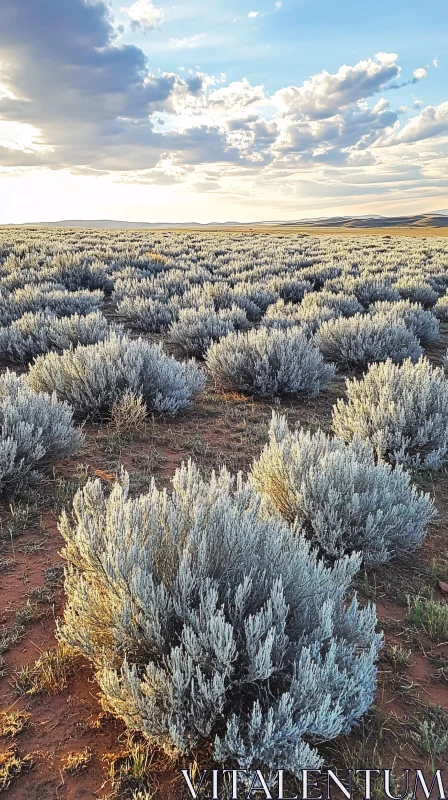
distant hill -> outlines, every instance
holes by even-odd
[[[424,214],[408,216],[386,217],[382,216],[338,217],[322,219],[308,220],[302,220],[292,224],[298,227],[355,228],[420,228],[428,227],[433,228],[448,227],[448,215],[440,212],[436,214]],[[283,225],[289,225],[292,223],[280,223]]]
[[[288,227],[307,228],[341,228],[345,229],[372,228],[448,228],[448,208],[432,213],[405,216],[387,217],[379,215],[345,216],[285,221],[278,220],[244,223],[233,221],[222,223],[213,222],[204,224],[195,222],[175,223],[158,223],[111,220],[65,220],[54,222],[46,222],[26,223],[21,226],[34,227],[52,227],[75,228],[105,229],[195,229],[258,228]]]

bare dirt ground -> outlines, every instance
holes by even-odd
[[[211,383],[188,412],[175,419],[149,418],[145,432],[135,440],[125,440],[107,425],[85,425],[86,443],[81,455],[56,465],[54,473],[37,485],[29,494],[1,508],[0,557],[0,678],[1,710],[14,718],[21,731],[4,731],[0,741],[0,790],[13,800],[87,800],[98,798],[132,797],[132,791],[149,785],[159,787],[154,797],[164,800],[176,800],[184,796],[175,768],[164,772],[156,755],[146,754],[141,767],[141,743],[130,743],[121,724],[103,713],[94,677],[89,665],[56,651],[55,624],[64,607],[60,550],[63,543],[57,528],[58,516],[88,476],[98,475],[108,483],[123,465],[130,472],[132,491],[145,491],[152,474],[160,485],[167,485],[180,462],[191,457],[206,471],[226,463],[232,471],[246,471],[264,444],[272,409],[281,409],[293,424],[330,430],[332,405],[344,392],[344,375],[339,374],[320,396],[312,400],[285,400],[269,403],[222,391]],[[429,531],[424,547],[410,559],[361,573],[356,588],[364,601],[376,601],[380,627],[386,634],[380,664],[376,704],[356,732],[322,747],[328,768],[365,767],[392,768],[398,777],[403,767],[434,769],[443,766],[444,754],[437,751],[446,735],[444,712],[448,714],[448,634],[441,638],[427,625],[421,625],[409,617],[409,602],[418,595],[444,602],[448,578],[447,512],[448,508],[448,470],[418,476],[417,482],[434,496],[439,514]],[[448,343],[448,326],[440,342],[427,352],[433,363],[440,364]]]

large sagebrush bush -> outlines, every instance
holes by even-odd
[[[338,315],[335,310],[327,306],[305,307],[291,303],[285,303],[282,299],[271,305],[270,305],[262,320],[262,325],[269,328],[285,329],[299,326],[305,335],[310,336],[315,333],[323,322]]]
[[[236,283],[231,293],[231,304],[240,306],[246,312],[247,316],[250,321],[256,321],[260,319],[267,309],[270,304],[275,302],[280,298],[277,292],[265,287],[260,283],[240,281]]]
[[[105,318],[99,311],[85,316],[76,315],[59,318],[50,313],[37,312],[25,314],[9,326],[0,328],[0,356],[14,362],[26,362],[38,355],[53,350],[62,350],[80,344],[91,344],[105,339],[111,331]]]
[[[115,402],[128,392],[142,397],[149,410],[174,414],[188,406],[192,396],[203,388],[205,380],[203,373],[194,362],[181,363],[166,354],[160,345],[153,345],[140,339],[132,340],[123,335],[113,333],[108,339],[93,345],[77,347],[73,350],[39,356],[29,369],[28,381],[36,391],[55,392],[57,397],[70,403],[79,415],[108,415]]]
[[[62,284],[70,291],[75,291],[79,289],[86,289],[93,290],[100,289],[107,292],[111,292],[113,287],[113,282],[108,275],[104,264],[98,260],[91,263],[83,258],[82,256],[67,252],[59,252],[55,256],[49,269],[45,271],[45,275]]]
[[[177,307],[171,302],[161,301],[146,297],[126,297],[117,304],[117,314],[132,328],[147,332],[160,333],[166,330],[177,315]]]
[[[347,380],[347,400],[339,399],[333,410],[333,427],[337,436],[348,442],[358,435],[371,442],[378,460],[413,468],[437,468],[448,451],[448,384],[443,369],[434,367],[423,357],[415,365],[408,359],[400,367],[389,360],[384,363],[371,365],[363,380]]]
[[[334,312],[333,316],[337,317],[341,316],[346,317],[350,317],[363,312],[363,307],[354,295],[344,293],[338,294],[328,291],[323,290],[319,292],[315,292],[305,295],[300,305],[301,310],[314,311],[322,307],[329,308]]]
[[[437,300],[437,302],[433,308],[433,312],[437,318],[441,321],[446,322],[448,321],[448,295],[445,294]]]
[[[240,391],[266,396],[285,394],[305,393],[314,396],[327,385],[334,373],[334,367],[324,362],[321,354],[307,339],[299,328],[283,330],[260,328],[245,332],[231,333],[219,341],[211,345],[206,356],[207,367],[215,378],[227,382]]]
[[[346,604],[347,587],[359,567],[358,556],[346,557],[330,567],[319,561],[304,537],[295,534],[280,518],[260,519],[260,498],[238,477],[236,484],[225,469],[206,482],[192,463],[176,471],[171,492],[157,489],[153,480],[148,493],[132,499],[128,493],[128,477],[124,474],[107,499],[99,481],[90,481],[75,495],[72,520],[64,513],[59,526],[65,542],[67,604],[58,637],[93,662],[105,709],[120,717],[131,731],[143,733],[151,746],[161,747],[171,756],[188,755],[204,743],[212,748],[214,762],[251,767],[283,768],[297,775],[302,768],[316,767],[322,762],[316,744],[348,732],[373,701],[375,690],[375,662],[382,639],[375,631],[375,607],[359,608],[356,597]]]
[[[407,276],[395,281],[394,288],[399,291],[401,297],[426,306],[432,306],[438,301],[438,294],[427,280],[422,277]]]
[[[27,384],[24,378],[8,371],[0,377],[0,495],[9,495],[19,490],[36,477],[39,471],[58,459],[71,456],[81,447],[83,440],[81,432],[72,425],[73,410],[65,403],[58,402],[55,396],[41,395],[34,392]]]
[[[357,367],[373,362],[381,362],[389,358],[395,362],[401,362],[408,357],[414,361],[418,360],[423,351],[415,335],[400,321],[395,323],[388,315],[378,314],[371,317],[358,314],[352,317],[332,319],[325,322],[320,326],[315,335],[313,341],[326,359],[350,366]]]
[[[425,534],[425,528],[434,513],[430,497],[419,492],[411,485],[409,475],[400,467],[393,469],[388,465],[375,463],[375,455],[371,444],[356,437],[348,444],[337,438],[330,438],[320,430],[313,434],[303,430],[290,431],[285,417],[273,415],[268,441],[260,457],[253,465],[250,477],[252,483],[262,496],[268,513],[280,513],[289,523],[301,525],[312,542],[327,556],[334,558],[348,552],[360,551],[365,565],[375,565],[412,551],[421,545]]]
[[[269,281],[268,289],[275,293],[286,302],[299,303],[306,294],[313,291],[313,285],[309,281],[303,280],[297,275],[291,275],[291,277],[276,276]]]
[[[380,301],[372,305],[369,310],[371,315],[376,316],[379,314],[388,317],[394,325],[402,323],[416,336],[420,343],[425,344],[439,339],[440,335],[438,321],[432,312],[423,308],[419,303],[413,303],[409,300],[402,300],[397,302]]]
[[[357,277],[347,276],[342,276],[329,281],[325,285],[325,290],[339,294],[348,293],[355,296],[358,301],[364,308],[368,308],[372,303],[379,301],[392,301],[400,299],[400,294],[397,288],[391,285],[391,281],[380,277],[370,276],[361,276]]]
[[[209,308],[204,306],[197,308],[186,308],[179,311],[178,318],[170,327],[167,334],[168,341],[175,344],[187,354],[202,357],[207,349],[213,341],[217,341],[231,332],[249,327],[248,319],[244,310],[236,306],[216,312]]]
[[[92,291],[82,290],[71,292],[56,284],[46,283],[42,284],[30,284],[5,295],[0,295],[0,324],[5,327],[29,312],[35,313],[40,311],[48,313],[53,313],[59,317],[77,314],[86,315],[98,310],[104,298],[104,294],[101,290]]]

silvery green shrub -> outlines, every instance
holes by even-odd
[[[438,321],[432,312],[423,308],[419,303],[413,303],[409,300],[403,300],[396,302],[381,301],[372,305],[369,310],[370,313],[373,317],[379,314],[387,316],[391,320],[394,325],[402,323],[414,334],[421,344],[427,343],[438,340],[440,336]]]
[[[64,514],[59,525],[64,541],[66,607],[58,638],[93,662],[105,708],[122,719],[130,731],[142,733],[153,746],[160,747],[171,756],[189,756],[199,745],[211,746],[213,761],[247,768],[281,768],[298,775],[301,769],[316,767],[322,762],[316,744],[348,732],[372,703],[375,692],[375,663],[382,639],[375,631],[376,616],[374,606],[359,607],[356,596],[346,603],[347,587],[360,565],[358,556],[345,557],[330,567],[320,561],[303,536],[296,533],[279,518],[260,518],[260,498],[240,477],[235,481],[225,469],[208,480],[201,479],[198,469],[190,463],[175,471],[171,492],[158,489],[153,481],[147,494],[133,498],[128,495],[129,478],[125,473],[107,498],[99,481],[90,481],[75,495],[72,519]]]
[[[331,308],[326,306],[307,307],[290,303],[285,303],[282,299],[271,305],[270,305],[262,320],[262,325],[269,328],[287,329],[298,325],[306,336],[310,336],[315,333],[322,323],[327,320],[338,316],[337,312]]]
[[[232,291],[232,304],[238,305],[245,310],[249,320],[254,321],[259,320],[270,304],[275,302],[280,298],[277,292],[265,287],[261,283],[247,282],[242,281],[236,283]]]
[[[132,340],[124,335],[112,333],[108,339],[93,345],[79,346],[71,350],[39,356],[29,368],[28,382],[36,391],[55,392],[57,397],[70,403],[80,416],[92,415],[100,416],[109,414],[113,404],[128,392],[142,397],[149,410],[174,414],[189,405],[192,395],[202,390],[205,382],[204,374],[193,361],[181,363],[166,354],[160,345],[153,345],[140,339]]]
[[[363,307],[354,295],[346,294],[335,294],[332,292],[323,290],[319,292],[315,292],[305,295],[300,305],[301,309],[306,310],[314,311],[322,307],[328,308],[335,312],[332,316],[337,317],[341,316],[346,317],[354,316],[355,314],[363,312]]]
[[[260,328],[244,332],[231,333],[219,341],[211,345],[206,356],[206,363],[209,370],[214,377],[230,384],[238,390],[265,396],[303,393],[314,396],[329,383],[334,373],[333,365],[325,364],[321,354],[307,339],[299,327],[286,330]]]
[[[0,495],[9,495],[19,490],[36,477],[39,471],[58,459],[72,456],[82,445],[83,437],[79,429],[74,428],[72,422],[73,411],[69,405],[57,401],[54,395],[36,394],[27,384],[24,378],[8,371],[0,377]]]
[[[361,305],[365,308],[369,307],[372,303],[379,301],[390,301],[399,300],[401,296],[397,288],[391,285],[391,281],[381,279],[381,277],[371,277],[362,275],[358,277],[348,276],[343,276],[327,282],[325,285],[325,290],[333,292],[337,294],[346,293],[354,295]]]
[[[400,362],[407,358],[417,361],[423,351],[416,337],[403,323],[394,323],[388,315],[378,314],[372,317],[359,314],[349,318],[340,318],[329,320],[321,325],[315,335],[313,341],[326,359],[349,366],[362,366],[371,362],[384,361],[389,358],[395,362]]]
[[[432,306],[438,301],[438,294],[433,288],[430,283],[423,278],[409,276],[396,281],[394,285],[403,299],[408,299],[413,302],[420,303],[427,306]]]
[[[438,299],[433,309],[433,312],[437,318],[441,321],[446,322],[448,321],[448,295],[444,295]]]
[[[206,307],[180,309],[178,318],[170,327],[167,334],[168,341],[175,344],[187,354],[202,357],[211,343],[236,330],[247,328],[249,325],[246,314],[241,308],[235,306],[230,309],[225,309],[215,312]]]
[[[306,294],[313,291],[313,285],[308,281],[304,280],[297,276],[285,277],[280,275],[271,279],[268,285],[268,289],[277,294],[280,298],[286,302],[290,302],[297,303],[301,301]]]
[[[117,314],[131,327],[135,329],[147,332],[158,333],[164,332],[175,318],[177,314],[177,307],[171,302],[161,301],[146,297],[124,297],[117,306]]]
[[[0,325],[5,326],[29,312],[51,312],[59,316],[70,316],[74,314],[85,315],[97,311],[104,298],[104,294],[101,290],[92,291],[82,290],[74,292],[70,292],[56,284],[46,283],[42,284],[29,284],[17,290],[6,296],[0,296]]]
[[[75,291],[81,289],[86,289],[93,290],[98,289],[109,292],[113,289],[113,281],[108,275],[104,264],[98,260],[91,263],[83,258],[82,255],[65,252],[61,252],[56,254],[52,260],[52,265],[44,274],[49,278],[62,284],[70,291]]]
[[[50,313],[37,312],[25,314],[9,326],[0,328],[0,356],[14,362],[26,362],[38,355],[53,350],[63,350],[81,344],[91,344],[105,339],[111,331],[105,318],[99,311],[85,316],[76,315],[59,318]]]
[[[430,469],[439,467],[448,450],[448,384],[442,368],[432,367],[424,357],[414,364],[408,359],[400,367],[389,360],[381,364],[372,364],[362,380],[347,380],[347,400],[339,399],[333,410],[333,427],[336,435],[348,442],[358,435],[371,442],[378,460],[408,467]]]
[[[262,495],[265,507],[270,514],[280,513],[289,523],[302,526],[313,544],[328,557],[338,557],[347,552],[360,551],[365,565],[376,565],[414,550],[422,544],[426,526],[434,513],[430,497],[417,491],[410,483],[410,476],[400,467],[394,469],[389,465],[375,463],[375,455],[371,444],[356,437],[348,444],[337,438],[330,438],[319,429],[315,434],[302,430],[290,431],[285,417],[274,415],[269,432],[269,442],[252,468],[250,479],[254,487]]]

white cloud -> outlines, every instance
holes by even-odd
[[[306,115],[312,119],[326,119],[359,100],[370,96],[386,87],[389,81],[399,76],[401,70],[396,63],[398,56],[393,53],[380,53],[375,56],[375,60],[371,59],[361,61],[353,66],[344,65],[334,74],[329,73],[325,70],[313,76],[304,82],[301,87],[292,86],[278,91],[273,98],[282,112],[300,118]]]
[[[375,59],[380,62],[386,64],[393,64],[398,58],[398,54],[394,53],[380,52],[375,55]]]
[[[43,46],[40,27],[35,33],[35,20],[22,14],[19,19],[29,23],[29,45],[23,46],[23,30],[18,38],[12,71],[1,75],[0,98],[0,120],[8,124],[0,132],[0,160],[4,169],[49,167],[48,172],[67,169],[91,181],[104,180],[93,176],[110,174],[110,179],[132,184],[160,187],[160,191],[208,192],[211,202],[217,191],[248,199],[298,196],[314,194],[317,203],[329,186],[334,186],[334,197],[376,184],[384,192],[386,184],[400,186],[426,174],[426,180],[441,187],[436,168],[440,162],[440,175],[448,176],[448,102],[436,107],[406,109],[393,107],[381,94],[394,88],[419,81],[427,74],[421,66],[402,79],[396,53],[381,53],[352,65],[343,65],[333,73],[323,70],[298,85],[282,87],[271,97],[261,85],[252,85],[246,77],[228,84],[224,74],[207,75],[190,60],[179,72],[150,71],[145,53],[137,46],[117,42],[106,4],[71,0],[77,7],[86,32],[92,31],[92,13],[97,21],[97,32],[92,40],[85,32],[82,47],[67,33],[63,43],[50,41],[41,59],[35,59],[34,40]],[[162,11],[146,0],[120,0],[129,4],[125,10],[132,21],[149,28],[161,19]],[[190,49],[213,42],[208,35],[200,34],[167,40],[176,65]],[[11,43],[18,28],[6,30]],[[16,119],[33,127],[17,129]],[[64,67],[68,61],[78,67],[68,72]],[[251,12],[252,18],[263,17],[262,10]],[[15,0],[15,5],[25,4],[30,0]],[[54,73],[61,77],[55,84]]]
[[[418,68],[413,71],[413,78],[417,81],[424,79],[427,75],[426,69],[422,68]]]
[[[392,144],[395,142],[406,143],[413,143],[444,134],[448,134],[448,101],[436,106],[428,106],[423,109],[420,114],[410,119],[400,131],[391,139],[385,143]]]
[[[434,68],[438,68],[438,66],[439,66],[437,57],[434,57],[432,60],[432,64]]]
[[[163,10],[154,6],[151,0],[137,0],[129,7],[121,8],[121,11],[127,14],[133,22],[147,29],[153,29],[162,22],[163,16]]]
[[[279,1],[275,3],[275,7],[276,9],[280,9],[282,6],[282,0],[279,0]]]
[[[262,86],[251,86],[247,78],[243,78],[242,81],[236,81],[231,83],[227,86],[213,91],[209,96],[208,101],[211,106],[216,109],[221,108],[221,109],[231,111],[233,115],[237,112],[257,102],[265,101],[266,97]]]
[[[170,37],[169,42],[170,46],[174,48],[181,49],[193,49],[199,47],[204,38],[205,38],[205,34],[196,34],[191,36],[182,38],[176,38]]]
[[[250,11],[248,15],[248,18],[253,19],[251,18],[255,18],[259,16],[259,12],[257,11]]]

